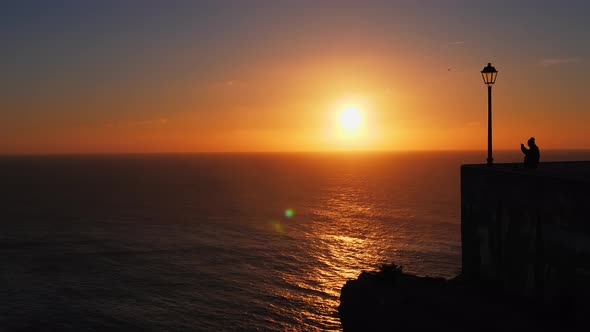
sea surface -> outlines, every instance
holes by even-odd
[[[401,153],[282,153],[0,157],[0,331],[112,331],[341,331],[337,312],[340,290],[345,282],[382,263],[393,262],[403,265],[405,271],[423,275],[453,277],[460,271],[460,163],[485,163],[485,152],[409,152]],[[589,160],[589,151],[542,151],[542,160]],[[523,158],[518,151],[496,153],[497,162],[520,162]]]

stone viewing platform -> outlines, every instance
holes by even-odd
[[[500,164],[489,167],[485,165],[462,165],[461,170],[461,221],[462,243],[462,269],[464,277],[496,282],[507,289],[525,294],[534,294],[546,297],[573,292],[577,293],[586,288],[590,278],[590,212],[587,207],[590,202],[590,162],[553,162],[541,164],[538,169],[530,170],[514,164]]]
[[[485,164],[478,164],[462,165],[461,170],[467,169],[465,170],[477,169],[496,174],[516,174],[520,176],[530,176],[559,179],[578,182],[590,183],[590,161],[571,161],[567,162],[547,162],[541,163],[538,169],[530,170],[523,167],[522,163],[509,163],[495,164],[492,166],[488,166]]]
[[[590,161],[541,163],[538,169],[525,169],[521,164],[461,165],[461,202],[462,274],[450,280],[414,276],[403,273],[396,265],[383,265],[378,272],[364,272],[355,280],[348,281],[341,291],[339,313],[344,331],[397,331],[444,330],[465,331],[584,330],[590,326],[590,204]]]

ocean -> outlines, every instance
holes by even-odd
[[[0,256],[0,331],[337,331],[342,329],[337,315],[340,289],[347,280],[356,278],[363,270],[375,269],[380,263],[400,263],[405,271],[421,275],[452,277],[460,272],[460,164],[485,162],[485,152],[378,152],[372,153],[269,153],[53,156],[0,156]],[[589,151],[542,151],[542,160],[590,160]],[[497,162],[522,162],[519,150],[496,153]]]

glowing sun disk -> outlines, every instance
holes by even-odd
[[[358,107],[351,105],[343,107],[340,113],[339,122],[340,120],[340,125],[343,129],[350,130],[356,130],[361,126],[362,122],[362,114]]]

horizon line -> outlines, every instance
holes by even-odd
[[[213,154],[217,155],[228,154],[340,154],[355,153],[359,154],[368,153],[433,153],[456,152],[475,152],[488,153],[484,150],[478,149],[416,149],[414,150],[264,150],[242,151],[173,151],[151,152],[52,152],[0,153],[0,158],[7,157],[28,157],[73,156],[131,156],[135,155],[139,156],[144,155],[202,155]],[[590,151],[590,148],[547,148],[542,151],[548,151],[575,152]],[[518,152],[521,150],[513,149],[498,149],[494,152]]]

